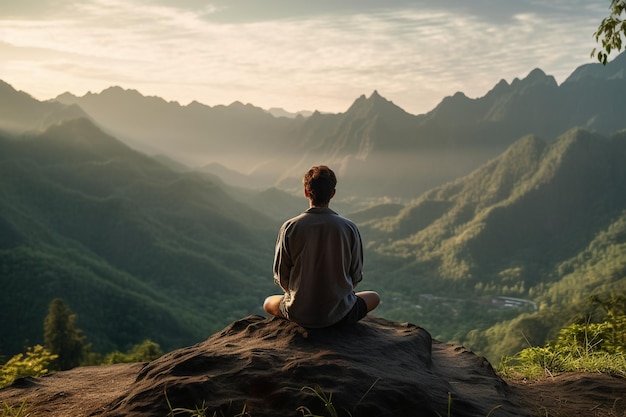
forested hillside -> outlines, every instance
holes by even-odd
[[[607,294],[623,291],[626,277],[623,227],[626,210],[626,195],[623,191],[626,183],[626,133],[616,134],[611,139],[576,128],[550,144],[534,136],[523,137],[503,154],[466,177],[430,191],[392,215],[362,221],[361,227],[368,238],[370,250],[387,260],[388,271],[378,271],[376,279],[396,297],[397,303],[384,307],[391,315],[407,318],[430,328],[443,339],[456,339],[491,354],[505,350],[510,353],[523,346],[524,337],[508,323],[499,325],[498,337],[484,338],[485,333],[474,331],[468,340],[467,332],[476,329],[486,329],[500,321],[511,319],[526,311],[544,320],[543,326],[532,326],[533,343],[542,344],[551,330],[558,330],[579,304],[593,294]],[[560,310],[564,315],[558,320],[546,319],[546,313]],[[509,300],[505,309],[499,296],[519,298],[527,301]]]
[[[547,340],[556,338],[559,327],[572,323],[584,325],[594,319],[598,305],[596,300],[607,301],[612,298],[623,297],[626,293],[626,210],[622,212],[617,218],[595,236],[591,243],[575,256],[557,264],[550,275],[551,281],[544,285],[536,285],[531,293],[540,306],[539,311],[522,315],[508,322],[498,323],[485,330],[472,330],[468,336],[467,343],[485,354],[497,359],[501,354],[511,354],[522,348],[541,345]]]
[[[2,354],[19,351],[25,342],[37,342],[41,334],[41,321],[50,300],[61,295],[77,314],[79,323],[97,351],[122,349],[149,337],[167,349],[197,341],[239,317],[260,311],[262,297],[275,291],[270,276],[275,231],[280,222],[232,199],[219,185],[198,174],[176,172],[116,141],[83,118],[50,128],[42,134],[1,138],[0,264],[3,283],[2,302],[7,311],[3,326]],[[626,134],[606,138],[577,128],[550,143],[531,135],[519,140],[506,152],[466,177],[434,189],[409,204],[385,204],[347,215],[359,223],[366,247],[365,287],[377,290],[384,296],[377,313],[383,317],[417,323],[445,342],[455,340],[492,357],[522,348],[527,338],[538,345],[583,309],[589,296],[623,293],[626,262],[626,198],[622,192],[626,177]],[[276,189],[248,198],[259,210],[270,213],[269,201],[280,202],[295,215],[297,205]]]
[[[49,303],[54,297],[62,297],[78,315],[78,321],[96,350],[106,352],[115,348],[122,349],[150,337],[167,349],[199,341],[238,317],[258,311],[264,297],[271,288],[271,257],[276,228],[272,220],[229,197],[220,187],[198,175],[176,173],[157,162],[132,150],[101,131],[84,118],[53,126],[41,134],[0,137],[0,263],[2,282],[0,301],[3,306],[3,318],[0,322],[0,353],[6,355],[21,351],[25,343],[41,342],[43,318]]]
[[[470,99],[461,93],[444,99],[431,113],[412,116],[376,93],[358,98],[345,114],[314,114],[307,118],[276,118],[256,107],[239,103],[212,108],[196,103],[184,106],[116,88],[79,98],[68,95],[43,103],[0,83],[0,249],[0,301],[5,309],[0,324],[0,355],[8,356],[41,341],[42,323],[49,301],[60,296],[71,307],[95,351],[125,350],[149,337],[167,350],[196,342],[242,316],[261,312],[262,298],[277,291],[270,274],[276,231],[281,222],[306,208],[300,178],[310,163],[328,163],[338,172],[337,195],[330,206],[359,224],[365,244],[365,279],[360,289],[379,290],[384,300],[375,314],[424,326],[439,340],[461,342],[493,359],[524,347],[527,340],[538,345],[587,308],[588,297],[625,293],[626,135],[626,126],[625,79],[626,53],[605,67],[581,66],[562,86],[538,69],[522,80],[502,81],[482,98]],[[215,154],[216,160],[197,172],[162,154],[157,159],[138,152],[164,143],[200,157]],[[236,172],[218,160],[225,153],[246,161],[246,172]]]

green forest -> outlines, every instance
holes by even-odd
[[[279,222],[235,198],[241,193],[198,173],[176,171],[125,146],[86,120],[80,119],[55,126],[40,134],[1,137],[0,144],[0,267],[4,313],[0,354],[6,358],[42,342],[42,325],[50,301],[61,296],[76,313],[76,321],[95,352],[127,351],[148,338],[167,351],[203,340],[233,321],[250,314],[260,314],[263,297],[276,291],[271,278],[273,247]],[[626,134],[617,134],[609,138],[574,128],[552,143],[533,136],[523,137],[502,154],[469,175],[435,189],[405,204],[389,204],[343,214],[356,220],[361,230],[366,250],[363,288],[379,291],[384,300],[374,314],[390,319],[418,324],[440,341],[461,343],[497,363],[502,356],[510,355],[531,344],[539,346],[557,335],[562,327],[585,316],[591,299],[622,296],[626,291],[626,197],[622,191],[626,178]]]
[[[499,83],[482,97],[473,100],[460,93],[447,97],[428,114],[413,116],[376,93],[358,98],[344,114],[315,114],[294,119],[276,118],[253,106],[183,106],[117,88],[102,94],[40,102],[0,81],[0,301],[2,308],[0,355],[4,361],[44,343],[44,322],[50,302],[59,298],[69,305],[93,356],[129,351],[149,339],[165,352],[201,341],[235,321],[251,314],[261,314],[264,297],[277,291],[270,271],[279,224],[308,207],[299,183],[301,165],[320,158],[340,172],[337,193],[330,207],[358,223],[365,249],[364,280],[358,290],[377,290],[383,298],[374,315],[422,326],[439,341],[462,344],[494,363],[529,346],[543,346],[567,326],[597,315],[597,300],[622,299],[626,290],[626,140],[623,87],[626,53],[607,64],[582,65],[561,85],[537,68],[525,78]],[[193,169],[170,159],[174,153],[150,156],[144,149],[166,144],[183,152],[199,151],[209,160],[220,161],[223,151],[253,161],[259,168],[245,175],[218,163]]]
[[[0,138],[0,271],[2,278],[3,318],[0,331],[4,336],[0,342],[0,355],[10,355],[21,351],[25,344],[40,343],[42,321],[48,304],[56,297],[63,297],[77,313],[79,323],[95,347],[103,352],[126,348],[147,338],[155,340],[166,350],[202,340],[232,321],[260,309],[263,297],[271,288],[271,256],[274,234],[273,222],[243,204],[236,202],[212,182],[194,174],[177,174],[152,159],[131,150],[83,119],[52,128],[41,135]]]
[[[533,136],[522,138],[503,154],[466,177],[433,190],[400,210],[397,215],[369,221],[364,226],[371,238],[370,247],[376,254],[392,258],[387,267],[394,275],[385,288],[394,287],[396,303],[392,309],[385,309],[385,316],[419,323],[440,340],[460,342],[496,362],[503,355],[509,355],[531,344],[541,345],[584,311],[590,298],[622,295],[626,289],[626,197],[623,191],[626,175],[623,161],[626,156],[626,134],[618,134],[609,139],[581,130],[572,130],[554,142],[548,143]]]

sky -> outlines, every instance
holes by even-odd
[[[472,98],[482,97],[502,79],[510,83],[538,67],[561,83],[580,65],[596,62],[589,55],[597,45],[593,35],[602,19],[609,14],[609,0],[201,0],[0,0],[0,79],[42,101],[66,92],[79,96],[116,86],[187,105],[194,100],[207,105],[228,105],[237,100],[266,109],[277,107],[288,111],[315,110],[334,113],[345,112],[360,95],[370,96],[374,90],[411,114],[423,114],[433,109],[443,98],[460,91]]]

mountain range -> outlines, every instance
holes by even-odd
[[[502,80],[482,97],[469,98],[460,92],[445,98],[430,112],[419,115],[409,114],[374,91],[369,97],[361,96],[344,113],[326,114],[315,112],[311,116],[279,117],[254,105],[237,102],[211,107],[194,101],[185,106],[156,97],[146,97],[137,91],[111,87],[97,94],[89,93],[79,98],[67,92],[48,102],[39,102],[5,84],[0,89],[0,108],[6,115],[0,129],[10,130],[44,129],[60,120],[86,115],[103,130],[143,153],[165,157],[194,169],[216,174],[227,184],[261,190],[272,186],[297,193],[301,173],[312,164],[323,162],[335,167],[341,176],[341,194],[346,198],[415,198],[429,189],[467,174],[500,153],[516,140],[527,134],[535,134],[550,141],[575,126],[602,134],[609,134],[625,127],[626,54],[621,54],[606,66],[598,63],[586,64],[578,68],[560,85],[540,69],[533,69],[524,79]]]
[[[625,53],[605,67],[593,63],[578,68],[561,86],[539,69],[509,84],[503,80],[482,98],[470,99],[460,93],[446,98],[428,114],[413,116],[376,93],[358,98],[345,113],[278,118],[252,105],[207,106],[197,103],[184,106],[116,87],[80,98],[66,94],[42,103],[2,82],[0,91],[0,277],[3,289],[0,300],[5,308],[0,326],[0,354],[8,355],[41,338],[41,324],[49,302],[60,295],[79,316],[79,324],[99,351],[124,348],[149,337],[169,349],[198,341],[237,318],[259,311],[263,296],[276,291],[270,275],[275,233],[282,220],[307,208],[298,183],[304,169],[313,162],[329,162],[339,173],[338,196],[332,207],[356,221],[362,231],[366,253],[365,285],[380,292],[384,301],[376,312],[386,318],[417,322],[443,341],[458,341],[493,357],[524,346],[520,330],[535,343],[542,343],[557,328],[584,308],[587,296],[626,293],[626,167]],[[502,308],[492,303],[498,296],[526,300],[531,308]],[[194,168],[184,156],[187,152],[200,158]]]
[[[196,102],[184,106],[117,87],[79,97],[65,93],[52,102],[80,106],[103,129],[142,152],[164,155],[195,168],[205,167],[207,171],[221,174],[224,181],[232,185],[261,189],[273,186],[293,191],[298,189],[301,174],[311,165],[322,161],[337,168],[342,178],[341,188],[346,197],[416,197],[433,187],[467,174],[508,147],[514,141],[527,134],[535,134],[550,141],[573,127],[580,127],[603,134],[609,134],[625,127],[626,54],[621,54],[606,66],[597,63],[580,66],[561,85],[540,69],[534,69],[524,78],[507,82],[503,79],[482,97],[471,99],[460,92],[445,98],[430,112],[420,115],[409,114],[374,91],[369,97],[361,96],[344,113],[334,114],[313,113],[310,117],[273,117],[266,110],[236,102],[228,106],[209,107]]]

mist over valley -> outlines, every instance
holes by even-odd
[[[0,298],[7,312],[0,326],[0,355],[9,356],[41,338],[41,323],[50,300],[61,295],[78,315],[79,324],[97,350],[121,349],[150,337],[168,350],[196,342],[242,316],[261,313],[262,298],[276,291],[271,274],[273,247],[280,223],[308,207],[301,189],[301,176],[311,164],[328,164],[338,175],[337,195],[330,207],[359,224],[366,249],[363,289],[378,290],[384,299],[376,314],[386,318],[417,323],[439,340],[460,342],[494,360],[523,348],[526,338],[539,345],[586,307],[591,294],[600,297],[626,292],[626,69],[626,53],[604,66],[590,63],[579,67],[560,85],[538,68],[509,83],[503,79],[482,97],[469,99],[462,92],[445,98],[427,114],[411,115],[375,91],[357,98],[345,112],[284,115],[239,102],[213,107],[194,102],[186,106],[115,87],[78,97],[68,93],[42,103],[0,81],[0,270],[3,288]]]

